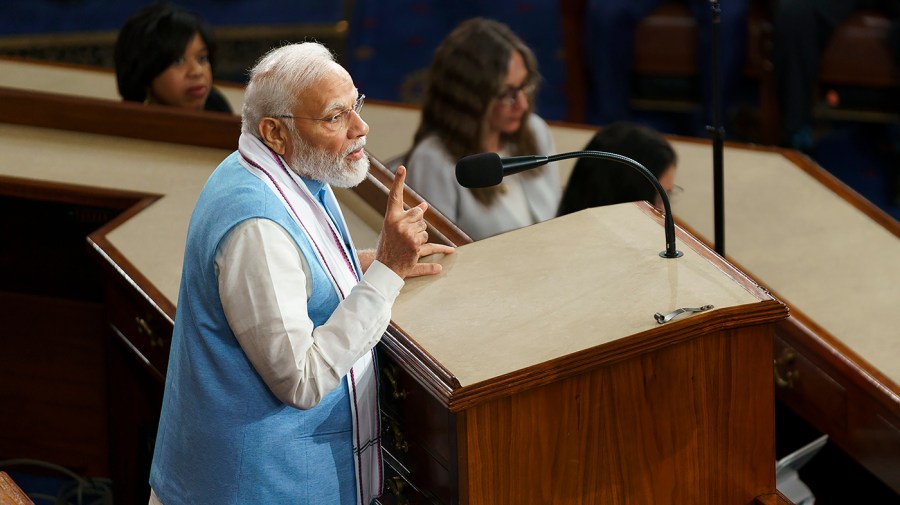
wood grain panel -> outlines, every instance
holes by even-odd
[[[32,501],[6,472],[0,471],[0,504],[5,505],[34,505]]]
[[[760,326],[705,336],[539,388],[472,407],[467,413],[468,503],[675,504],[749,503],[774,489],[774,445],[771,364],[771,328]]]
[[[241,118],[235,115],[224,113],[188,110],[165,106],[150,106],[133,102],[119,102],[101,99],[13,89],[0,87],[0,122],[11,123],[165,142],[198,146],[235,149],[240,132]]]
[[[864,361],[823,330],[816,327],[801,314],[795,313],[792,317],[776,325],[776,349],[790,349],[796,352],[795,362],[788,364],[781,373],[796,372],[790,385],[776,389],[778,398],[818,430],[829,435],[830,439],[893,490],[900,494],[900,473],[897,468],[900,451],[900,399],[895,392],[897,385],[870,367],[860,366]]]

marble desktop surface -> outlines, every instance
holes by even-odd
[[[468,386],[619,339],[660,327],[653,314],[666,314],[678,308],[714,305],[710,311],[759,302],[758,298],[683,243],[678,248],[685,255],[673,260],[658,256],[665,249],[664,228],[632,203],[618,205],[590,209],[459,247],[455,253],[436,260],[445,267],[437,277],[409,279],[395,305],[391,320],[457,378],[462,386]],[[693,316],[685,313],[678,320]]]

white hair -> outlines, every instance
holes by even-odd
[[[259,137],[258,124],[263,117],[281,114],[290,114],[297,103],[297,96],[299,92],[314,85],[337,64],[332,53],[324,46],[314,41],[282,46],[271,50],[262,57],[250,71],[250,79],[245,91],[242,113],[242,132]]]

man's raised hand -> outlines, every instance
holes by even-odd
[[[402,278],[410,276],[438,274],[441,270],[441,265],[432,263],[418,263],[418,258],[434,254],[451,254],[454,249],[446,245],[427,243],[428,235],[424,215],[428,205],[424,202],[409,209],[404,208],[403,195],[406,173],[406,167],[400,166],[397,170],[389,193],[383,228],[379,237],[375,258],[390,268]]]

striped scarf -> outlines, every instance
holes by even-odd
[[[313,245],[319,262],[324,266],[337,293],[342,300],[358,282],[361,275],[354,248],[337,201],[331,188],[326,184],[325,204],[328,210],[312,195],[303,180],[292,170],[288,169],[283,159],[271,150],[260,140],[252,135],[241,134],[239,141],[240,163],[251,173],[263,181],[278,197]],[[353,424],[353,444],[358,503],[366,505],[382,492],[382,469],[376,374],[373,350],[362,357],[354,364],[346,377]],[[330,210],[334,222],[328,215]]]

